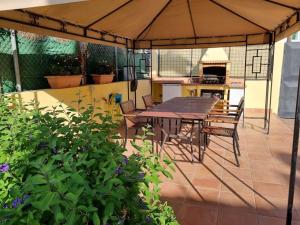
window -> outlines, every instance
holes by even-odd
[[[291,37],[291,41],[295,42],[299,42],[300,40],[300,32],[298,32],[294,33]]]

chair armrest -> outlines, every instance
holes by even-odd
[[[241,110],[235,109],[212,109],[211,112],[232,112],[237,113]]]
[[[232,120],[221,119],[215,118],[209,118],[204,121],[206,122],[221,123],[234,124],[238,124],[238,121]]]
[[[136,117],[138,115],[136,114],[122,114],[122,116],[127,117]]]

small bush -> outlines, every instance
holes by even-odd
[[[116,132],[117,124],[113,122],[110,115],[95,113],[91,106],[79,114],[71,109],[66,110],[60,107],[41,113],[41,109],[34,109],[32,104],[26,109],[17,103],[2,97],[0,104],[0,198],[0,224],[28,224],[32,225],[43,224],[67,224],[122,225],[164,224],[177,225],[173,210],[165,203],[161,203],[159,199],[160,173],[170,176],[169,169],[171,165],[169,161],[159,159],[157,155],[151,154],[151,143],[145,139],[150,134],[146,128],[140,138],[144,141],[142,146],[132,142],[138,153],[127,157],[123,155],[125,150],[118,142],[118,136]]]

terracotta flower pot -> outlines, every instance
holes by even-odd
[[[51,88],[55,89],[68,88],[72,87],[76,87],[80,86],[81,80],[83,76],[81,75],[57,75],[53,76],[45,76],[45,79],[46,77]]]
[[[102,84],[111,83],[113,81],[114,75],[115,74],[92,74],[92,77],[95,84]]]

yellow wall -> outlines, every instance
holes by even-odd
[[[282,72],[282,68],[284,52],[284,45],[286,40],[281,40],[275,44],[274,66],[273,69],[273,83],[272,98],[272,102],[271,106],[272,112],[277,114],[278,112],[279,100],[280,92],[280,88]]]
[[[79,111],[78,103],[78,99],[81,99],[80,107],[86,107],[90,105],[94,105],[96,107],[100,107],[102,112],[107,111],[111,111],[116,110],[119,114],[120,110],[119,107],[114,104],[114,98],[111,104],[107,104],[105,100],[108,100],[110,94],[114,94],[117,93],[122,94],[122,101],[128,101],[128,84],[127,80],[122,82],[116,82],[107,84],[91,85],[82,86],[73,88],[57,89],[49,89],[30,91],[26,91],[19,93],[12,94],[17,98],[24,104],[28,103],[32,101],[39,102],[39,107],[46,107],[50,108],[58,106],[61,104],[64,107],[71,107]],[[151,93],[151,89],[150,80],[138,80],[137,99],[137,108],[144,108],[144,104],[142,100],[142,96],[146,95]],[[134,100],[135,93],[129,91],[129,95],[130,99]]]
[[[58,106],[61,104],[64,107],[71,107],[79,111],[78,103],[78,99],[81,99],[80,107],[88,107],[89,105],[93,105],[96,107],[100,107],[102,112],[107,111],[111,111],[116,110],[118,114],[120,111],[119,107],[114,104],[107,104],[105,99],[107,99],[111,93],[115,94],[116,93],[122,94],[122,100],[125,101],[128,99],[128,95],[127,82],[117,82],[108,84],[90,85],[82,86],[73,88],[57,89],[48,89],[32,91],[26,91],[19,93],[12,94],[20,100],[22,98],[22,104],[28,103],[32,101],[38,102],[40,107],[45,107],[50,108]]]
[[[250,80],[246,81],[245,100],[245,108],[250,108],[263,109],[265,106],[266,85],[266,81],[264,80]]]
[[[138,80],[138,86],[136,94],[136,108],[141,109],[145,109],[144,103],[142,97],[143,96],[151,94],[151,80]]]
[[[153,83],[152,86],[152,94],[154,102],[162,102],[162,84],[160,83]]]

